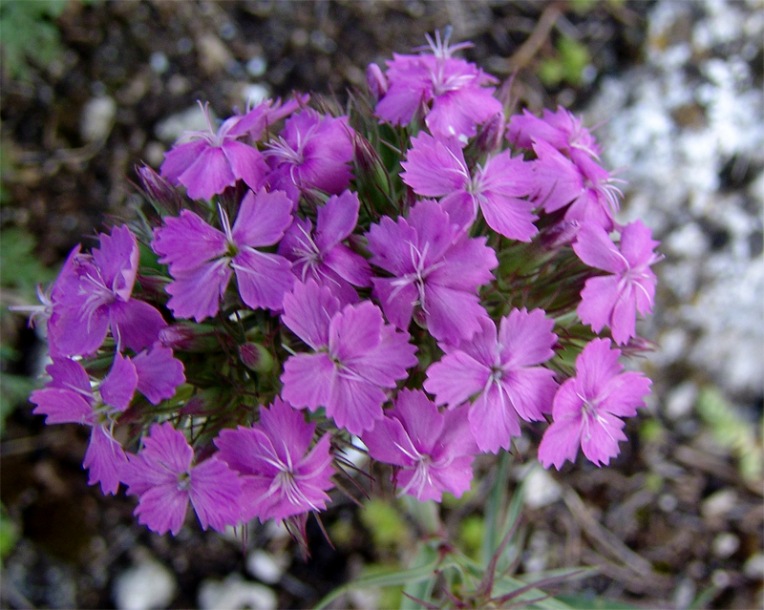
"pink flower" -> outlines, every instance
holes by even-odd
[[[652,239],[651,230],[638,220],[625,226],[622,230],[619,245],[614,244],[604,229],[588,222],[580,228],[573,249],[584,263],[609,274],[588,279],[581,294],[581,302],[576,311],[583,322],[590,325],[598,333],[606,326],[610,327],[613,338],[617,344],[624,344],[636,335],[636,321],[637,313],[644,316],[652,312],[657,279],[650,266],[661,259],[653,252],[658,243]]]
[[[129,460],[122,470],[122,480],[128,487],[127,493],[139,496],[139,502],[135,512],[140,522],[156,533],[163,534],[169,531],[176,536],[183,525],[190,501],[203,529],[209,526],[219,531],[240,521],[240,504],[241,484],[237,475],[222,460],[215,456],[192,466],[193,452],[184,435],[168,422],[163,424],[152,424],[149,435],[143,438],[143,449],[136,455],[130,455]]]
[[[458,348],[444,346],[446,355],[428,368],[424,389],[436,396],[437,403],[454,407],[471,400],[469,411],[470,428],[480,450],[497,453],[500,448],[509,449],[511,437],[520,435],[519,420],[536,421],[543,419],[543,414],[549,412],[557,385],[552,371],[539,365],[554,356],[553,348],[557,338],[553,332],[554,322],[540,310],[513,309],[508,316],[501,319],[498,334],[494,323],[489,320],[482,322],[482,330],[470,340],[462,342]]]
[[[179,217],[166,217],[164,226],[155,230],[152,248],[160,256],[159,263],[169,264],[169,270],[174,279],[165,290],[172,296],[167,305],[178,318],[194,318],[197,322],[217,314],[221,300],[234,273],[242,301],[251,308],[280,309],[284,293],[290,289],[293,280],[289,261],[282,256],[257,250],[277,243],[292,221],[292,204],[283,192],[268,193],[262,190],[256,194],[248,192],[244,198],[232,229],[225,211],[220,208],[222,231],[212,227],[191,211],[183,210]]]
[[[332,417],[337,425],[356,435],[369,429],[383,416],[382,406],[387,399],[386,391],[395,388],[397,381],[407,376],[407,369],[416,364],[415,347],[408,342],[409,336],[386,324],[380,310],[369,301],[341,306],[340,300],[327,289],[310,280],[306,284],[296,283],[294,290],[284,298],[283,323],[313,349],[314,353],[301,353],[291,356],[284,364],[282,397],[295,407],[315,410],[325,406],[327,416]]]
[[[435,202],[426,200],[420,202],[411,209],[408,218],[399,217],[396,222],[385,216],[379,224],[373,225],[367,235],[372,264],[390,273],[393,277],[376,277],[372,279],[375,295],[379,300],[386,317],[400,329],[408,329],[413,314],[425,324],[434,338],[447,343],[457,343],[463,339],[468,339],[480,329],[480,320],[488,315],[479,303],[478,288],[494,279],[491,272],[498,264],[494,250],[487,247],[485,237],[471,238],[451,221],[448,214]]]
[[[644,398],[650,391],[651,381],[639,372],[623,372],[619,362],[620,350],[610,348],[610,341],[606,339],[595,339],[586,346],[576,359],[576,376],[565,381],[555,395],[552,414],[554,421],[545,432],[538,450],[539,459],[546,469],[553,465],[559,470],[566,460],[575,461],[579,446],[588,460],[599,466],[606,464],[619,453],[618,442],[627,439],[623,432],[624,422],[619,418],[635,416],[638,408],[644,406]]]
[[[119,350],[127,348],[137,351],[149,346],[158,338],[158,332],[167,325],[161,314],[152,305],[131,297],[137,275],[139,252],[136,238],[126,226],[112,228],[111,235],[100,234],[100,248],[94,249],[91,254],[82,254],[78,246],[71,252],[51,291],[52,312],[47,326],[53,354],[65,356],[86,355],[94,353],[101,345],[110,329]]]
[[[489,158],[484,168],[478,165],[472,173],[467,166],[462,149],[454,139],[437,139],[423,132],[412,139],[412,146],[407,155],[407,161],[402,163],[404,171],[401,175],[402,180],[418,194],[428,197],[442,197],[441,204],[455,222],[465,229],[471,225],[479,207],[487,224],[497,232],[509,238],[528,242],[538,231],[534,223],[537,218],[533,213],[534,204],[526,199],[536,188],[532,173],[532,165],[519,158],[511,158],[508,152],[500,153]]]
[[[36,406],[33,412],[39,415],[45,415],[47,424],[75,423],[91,427],[91,438],[82,466],[89,471],[89,485],[99,483],[104,494],[115,494],[119,486],[119,473],[127,458],[119,442],[112,437],[111,429],[117,414],[128,408],[138,382],[137,373],[130,360],[117,353],[111,370],[95,391],[91,385],[89,376],[79,361],[56,357],[46,370],[51,379],[45,388],[31,392],[30,401]]]
[[[329,498],[326,492],[334,486],[332,479],[334,471],[330,449],[330,436],[325,435],[310,449],[316,425],[305,422],[302,414],[277,397],[270,408],[260,408],[260,422],[249,428],[240,426],[235,430],[223,430],[215,443],[219,450],[219,455],[233,469],[238,472],[242,481],[242,517],[245,522],[257,516],[263,522],[269,519],[280,521],[291,516],[324,509]]]
[[[550,213],[567,207],[564,220],[594,223],[608,230],[614,228],[614,215],[619,208],[620,190],[614,185],[609,173],[587,154],[573,154],[569,158],[545,141],[539,140],[534,142],[533,148],[538,158],[534,163],[538,191],[536,197],[546,212]]]
[[[541,118],[535,116],[526,109],[522,114],[513,115],[509,122],[507,133],[508,140],[519,147],[531,150],[534,142],[541,140],[546,142],[558,150],[569,155],[577,151],[582,152],[595,159],[599,158],[600,148],[591,132],[582,125],[581,119],[562,107],[558,107],[555,112],[545,109]]]
[[[296,218],[285,234],[279,245],[278,252],[292,262],[292,272],[304,282],[311,278],[337,292],[342,292],[348,301],[355,300],[357,296],[352,286],[365,287],[370,285],[371,272],[367,261],[342,242],[351,235],[356,226],[360,204],[357,194],[345,190],[341,195],[330,197],[323,206],[318,208],[315,231],[312,222],[308,219]]]
[[[324,116],[312,109],[306,108],[286,121],[280,136],[269,143],[265,153],[271,168],[268,180],[271,190],[280,189],[286,191],[292,200],[296,202],[302,191],[317,189],[330,194],[338,194],[347,188],[352,177],[351,163],[354,157],[353,132],[346,116],[336,117]]]
[[[299,101],[294,99],[281,107],[278,101],[274,105],[270,100],[259,105],[244,115],[235,115],[223,122],[217,130],[213,129],[207,104],[201,107],[209,126],[207,131],[190,132],[167,153],[160,169],[161,175],[171,183],[185,186],[189,197],[193,199],[210,199],[213,195],[221,193],[228,187],[234,186],[239,179],[252,189],[257,190],[263,185],[268,167],[258,149],[239,140],[248,137],[258,140],[267,126],[292,112],[297,108]]]
[[[441,137],[455,137],[462,141],[475,135],[477,125],[486,121],[502,111],[502,104],[493,96],[494,88],[484,86],[495,83],[495,79],[465,60],[452,57],[452,52],[470,45],[464,44],[449,46],[447,34],[443,41],[437,33],[434,41],[428,37],[431,53],[416,55],[394,55],[394,59],[387,62],[388,69],[386,75],[387,87],[376,107],[376,114],[382,119],[396,125],[407,125],[416,115],[423,115],[428,128],[433,135]]]
[[[468,428],[465,408],[441,413],[422,391],[403,389],[398,393],[394,409],[387,411],[384,419],[377,422],[372,430],[363,434],[362,439],[373,459],[397,466],[395,480],[401,487],[401,492],[412,496],[421,501],[433,500],[440,502],[444,491],[459,497],[470,488],[473,474],[471,465],[477,450]]]

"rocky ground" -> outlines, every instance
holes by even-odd
[[[476,43],[465,55],[502,79],[514,74],[518,100],[534,109],[562,104],[583,113],[603,144],[607,163],[626,179],[623,219],[643,217],[664,244],[658,309],[643,331],[657,346],[644,365],[656,384],[649,410],[629,430],[631,441],[613,467],[600,470],[579,464],[558,474],[517,466],[515,480],[527,483],[523,572],[581,564],[598,566],[600,575],[569,585],[572,590],[650,608],[752,608],[764,605],[764,513],[762,509],[763,297],[764,123],[763,69],[764,7],[758,0],[660,0],[656,2],[341,1],[113,2],[71,0],[35,18],[34,27],[60,36],[53,53],[40,41],[20,62],[8,54],[10,0],[2,4],[2,204],[0,218],[5,250],[19,230],[35,237],[34,255],[47,267],[56,267],[71,247],[112,217],[128,217],[141,202],[132,184],[139,160],[155,165],[180,132],[193,126],[197,100],[208,100],[219,116],[262,96],[313,90],[343,99],[348,87],[363,86],[365,65],[422,44],[425,33],[453,24],[455,37]],[[339,506],[326,519],[341,535],[334,550],[315,532],[312,559],[303,562],[282,532],[254,530],[246,544],[187,528],[176,539],[155,537],[132,522],[133,500],[104,498],[88,486],[80,466],[85,445],[81,430],[65,427],[45,428],[22,401],[6,417],[2,442],[2,503],[21,536],[3,561],[2,606],[15,608],[306,607],[359,571],[359,566],[407,554],[405,544],[381,551],[370,548],[368,526],[350,506]],[[40,371],[34,336],[18,318],[2,314],[3,347],[15,347],[17,356],[3,354],[3,372],[33,377]],[[19,281],[7,264],[3,270],[3,307],[28,299],[36,266]],[[371,608],[381,603],[372,591],[342,603]],[[559,41],[574,40],[585,52],[581,61]],[[555,62],[573,71],[566,80],[554,82]],[[15,399],[8,381],[3,382],[4,413]],[[533,455],[532,447],[518,446],[518,461]]]

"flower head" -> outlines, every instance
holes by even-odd
[[[158,534],[169,532],[177,536],[184,522],[190,501],[204,530],[209,526],[221,532],[226,526],[235,525],[240,521],[240,504],[241,484],[237,475],[216,455],[192,466],[194,454],[183,433],[167,423],[152,425],[148,436],[143,438],[143,449],[137,454],[131,454],[121,473],[123,482],[129,487],[126,493],[139,496],[139,502],[135,512],[139,521]]]
[[[390,273],[392,277],[376,277],[372,279],[375,295],[379,300],[387,318],[400,329],[407,329],[415,312],[438,341],[453,343],[469,338],[480,329],[480,320],[488,315],[479,303],[478,288],[493,279],[491,271],[498,264],[494,250],[486,246],[485,237],[471,238],[457,226],[437,203],[426,200],[420,202],[411,209],[408,218],[398,217],[397,222],[388,217],[372,227],[367,235],[372,264]]]
[[[553,356],[556,337],[552,330],[554,322],[538,309],[531,311],[513,309],[508,316],[501,319],[498,332],[493,322],[489,320],[482,322],[482,329],[471,340],[461,342],[457,348],[446,346],[443,359],[429,367],[424,387],[436,396],[437,402],[454,407],[471,400],[469,411],[469,427],[481,451],[498,452],[500,448],[509,449],[511,438],[520,434],[519,420],[536,421],[543,419],[543,414],[550,411],[556,385],[553,372],[539,365]]]
[[[259,251],[260,247],[270,246],[278,242],[292,221],[292,204],[283,192],[269,193],[261,189],[257,194],[250,192],[243,199],[235,224],[231,227],[227,216],[221,207],[220,212],[223,231],[214,228],[193,212],[184,209],[178,217],[165,218],[165,225],[155,230],[152,247],[160,256],[159,262],[168,265],[174,280],[166,289],[171,296],[168,306],[177,317],[186,318],[192,317],[197,321],[216,315],[232,274],[236,276],[239,293],[243,302],[253,308],[280,309],[283,296],[293,284],[289,261],[280,255]]]
[[[383,416],[382,406],[387,399],[386,391],[395,387],[397,381],[406,377],[408,369],[416,364],[415,347],[408,342],[410,336],[385,323],[382,312],[369,301],[341,306],[340,300],[328,289],[310,280],[305,284],[297,283],[292,293],[285,296],[283,322],[308,345],[313,349],[314,353],[300,353],[290,357],[284,365],[282,397],[294,406],[314,410],[325,406],[327,416],[332,417],[337,425],[356,435],[369,429]]]
[[[576,311],[583,322],[590,325],[595,332],[600,332],[605,326],[609,326],[614,340],[619,344],[623,344],[636,335],[636,314],[646,315],[652,311],[657,279],[650,266],[659,260],[653,249],[659,244],[652,239],[651,231],[639,220],[625,226],[622,230],[619,245],[614,244],[604,229],[591,223],[584,224],[579,230],[573,249],[582,261],[591,266],[606,271],[607,275],[593,277],[587,280],[581,295],[581,302]]]
[[[286,191],[295,203],[304,190],[317,189],[330,194],[338,194],[346,189],[352,177],[351,164],[354,152],[352,129],[349,125],[347,117],[336,117],[324,116],[312,109],[306,108],[286,121],[280,136],[269,142],[265,153],[271,168],[268,180],[271,190],[280,189]]]
[[[418,114],[423,114],[427,127],[433,135],[444,137],[455,137],[463,141],[476,134],[476,127],[502,111],[502,104],[493,96],[494,88],[484,86],[496,83],[495,79],[467,61],[451,56],[454,51],[467,45],[448,45],[448,35],[442,41],[438,34],[435,40],[431,40],[430,52],[417,55],[394,55],[394,60],[386,62],[388,67],[386,74],[387,88],[376,107],[376,114],[382,119],[397,125],[406,125]]]
[[[372,430],[363,434],[362,439],[372,458],[398,467],[395,478],[403,493],[410,495],[421,501],[434,500],[440,502],[443,492],[449,492],[458,497],[469,489],[473,474],[471,466],[476,452],[476,447],[468,428],[465,408],[440,413],[434,403],[421,391],[403,389],[398,393],[394,409],[388,411],[383,419],[377,422]]]
[[[635,416],[638,408],[644,406],[644,397],[649,393],[651,381],[639,372],[623,372],[619,362],[620,350],[611,349],[609,339],[595,339],[586,346],[576,359],[576,376],[567,380],[562,384],[554,398],[552,415],[554,420],[543,436],[538,453],[539,459],[546,468],[553,464],[558,470],[566,460],[574,461],[580,446],[585,456],[596,465],[608,464],[610,459],[619,453],[618,442],[627,439],[623,431],[624,423],[621,417]]]
[[[348,300],[354,300],[355,296],[354,286],[365,287],[370,285],[371,272],[367,261],[342,242],[351,235],[357,224],[360,203],[356,194],[346,190],[339,196],[335,195],[329,198],[325,204],[318,209],[315,231],[309,219],[296,218],[285,234],[279,245],[279,253],[291,261],[294,274],[303,282],[311,278],[335,291],[344,293]]]
[[[245,521],[257,516],[262,521],[269,519],[281,520],[298,514],[324,509],[329,498],[326,492],[333,487],[332,477],[334,472],[330,450],[329,436],[325,435],[310,449],[316,425],[305,422],[303,415],[278,397],[270,407],[260,409],[260,421],[252,427],[239,427],[234,430],[223,430],[215,442],[221,458],[240,475],[242,482],[242,516]]]
[[[137,275],[139,251],[136,238],[125,225],[113,228],[110,235],[100,234],[100,248],[94,249],[91,254],[82,254],[78,245],[70,254],[51,292],[51,315],[47,325],[53,354],[65,356],[90,355],[99,349],[110,329],[119,349],[128,348],[137,351],[149,346],[158,338],[158,332],[167,325],[161,314],[152,305],[131,297]]]
[[[173,184],[181,184],[186,187],[188,196],[193,199],[210,199],[213,195],[221,193],[228,187],[234,186],[239,179],[252,189],[257,190],[263,185],[268,169],[261,152],[253,146],[241,141],[245,136],[255,140],[260,138],[268,125],[293,112],[298,106],[299,100],[292,100],[282,106],[277,102],[264,102],[243,115],[234,115],[223,122],[217,130],[213,128],[207,104],[201,107],[209,126],[207,131],[188,132],[166,155],[160,169],[161,175]]]
[[[537,217],[533,213],[534,204],[527,199],[536,187],[532,175],[532,165],[519,158],[512,158],[507,151],[490,157],[484,167],[478,166],[473,172],[468,168],[461,148],[454,139],[447,140],[435,138],[425,133],[421,133],[412,140],[412,147],[402,165],[405,171],[401,174],[402,180],[414,189],[417,194],[429,197],[442,197],[441,204],[453,221],[465,228],[469,228],[479,208],[486,222],[492,229],[508,238],[529,242],[538,231],[534,223]]]

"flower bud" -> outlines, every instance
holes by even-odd
[[[162,345],[177,350],[195,353],[202,353],[220,350],[220,343],[214,326],[207,324],[197,324],[190,321],[182,321],[166,327],[159,331],[159,340]]]
[[[241,360],[250,370],[260,373],[267,373],[272,369],[274,363],[273,358],[266,348],[260,344],[249,342],[239,346],[239,353]]]
[[[380,67],[375,63],[371,63],[367,66],[366,73],[366,79],[368,88],[374,99],[378,101],[380,99],[387,93],[388,87],[388,83],[386,78]]]
[[[144,165],[135,169],[140,179],[144,192],[150,201],[157,207],[160,212],[164,212],[171,215],[178,215],[183,205],[183,199],[177,190],[170,183],[148,166]]]

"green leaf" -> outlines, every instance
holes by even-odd
[[[0,267],[3,271],[0,282],[4,288],[14,288],[24,291],[24,296],[33,297],[36,284],[47,281],[53,277],[53,272],[38,261],[34,253],[36,245],[34,237],[23,229],[11,228],[2,231],[0,235]]]

